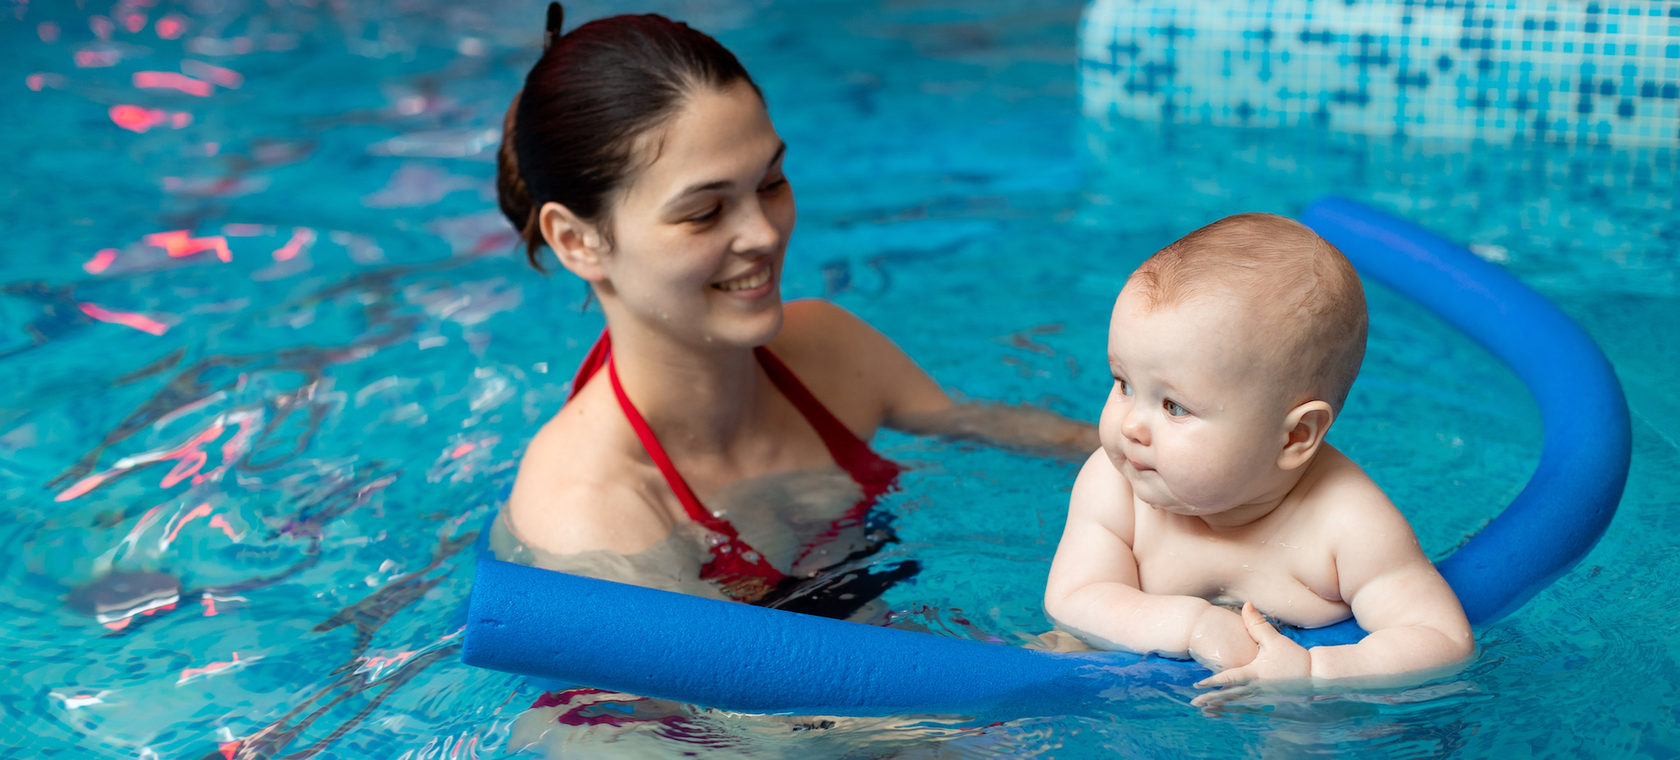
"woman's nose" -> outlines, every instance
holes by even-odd
[[[746,205],[742,210],[740,226],[735,237],[734,250],[739,253],[750,253],[773,249],[781,242],[781,232],[768,216],[767,210],[761,202],[753,202]]]

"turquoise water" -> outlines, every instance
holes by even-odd
[[[455,614],[471,583],[468,542],[511,477],[522,443],[562,402],[569,373],[600,325],[577,282],[526,270],[490,193],[496,125],[540,38],[540,4],[226,2],[12,3],[0,11],[0,75],[16,106],[0,140],[8,181],[0,185],[0,495],[7,505],[1,658],[15,674],[0,691],[0,746],[31,757],[497,757],[513,753],[514,719],[537,692],[519,678],[458,665]],[[1469,243],[1557,302],[1601,342],[1624,381],[1634,416],[1635,462],[1619,515],[1584,563],[1509,618],[1480,632],[1481,655],[1458,677],[1404,691],[1244,704],[1204,717],[1176,693],[1092,704],[1073,715],[843,723],[815,732],[763,718],[699,713],[692,733],[640,735],[600,748],[597,735],[547,738],[580,754],[870,757],[941,750],[957,756],[1325,755],[1355,752],[1387,757],[1664,756],[1680,753],[1673,534],[1680,532],[1680,406],[1671,390],[1680,361],[1676,156],[1503,148],[1102,122],[1080,116],[1074,42],[1078,3],[938,2],[645,3],[718,35],[757,75],[784,138],[801,212],[786,271],[789,293],[831,297],[886,331],[958,395],[1030,402],[1091,418],[1100,406],[1106,310],[1126,272],[1159,246],[1218,216],[1247,209],[1290,213],[1328,191],[1366,200]],[[1519,383],[1476,347],[1391,294],[1372,287],[1372,349],[1335,438],[1406,510],[1431,555],[1446,555],[1520,489],[1538,456],[1538,420]],[[1074,471],[1071,464],[887,434],[877,444],[914,468],[890,509],[923,574],[887,597],[905,615],[953,635],[1018,639],[1045,627],[1038,600]],[[174,606],[101,621],[75,592],[97,578],[145,570],[180,582]],[[598,17],[608,4],[578,4],[569,16]]]

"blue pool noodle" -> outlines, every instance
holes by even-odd
[[[1195,663],[1121,653],[1059,654],[845,622],[530,568],[482,557],[471,597],[462,659],[468,664],[557,681],[746,712],[842,715],[943,714],[947,715],[1052,714],[1096,698],[1109,700],[1185,686],[1208,674]],[[1528,485],[1502,513],[1439,566],[1475,625],[1487,625],[1513,610],[1579,561],[1605,531],[1625,484],[1632,441],[1625,399],[1608,362],[1589,337],[1562,312],[1499,268],[1417,226],[1345,199],[1329,198],[1309,206],[1300,219],[1344,252],[1362,273],[1410,297],[1475,339],[1513,369],[1537,400],[1546,437],[1541,460]],[[1295,636],[1306,645],[1350,643],[1364,635],[1352,620]]]
[[[1631,454],[1631,424],[1624,395],[1610,363],[1590,337],[1559,309],[1500,268],[1426,230],[1344,198],[1327,198],[1308,207],[1300,219],[1346,254],[1362,273],[1399,291],[1477,341],[1509,367],[1528,388],[1540,411],[1544,441],[1540,461],[1525,488],[1498,517],[1437,566],[1457,593],[1472,624],[1486,625],[1508,614],[1580,561],[1605,531],[1624,490]]]

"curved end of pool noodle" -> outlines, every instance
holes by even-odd
[[[483,558],[479,561],[462,658],[467,664],[566,682],[738,711],[840,715],[1053,713],[1095,698],[1111,699],[1187,685],[1207,674],[1194,664],[1121,653],[1057,654],[844,622],[552,572]],[[1362,273],[1412,298],[1477,340],[1513,368],[1538,401],[1546,437],[1540,464],[1529,484],[1508,508],[1440,566],[1475,624],[1484,625],[1511,611],[1580,560],[1606,528],[1625,483],[1631,444],[1626,403],[1609,364],[1584,332],[1555,307],[1496,267],[1423,229],[1347,200],[1327,199],[1308,207],[1301,219],[1341,249]],[[1297,636],[1306,645],[1349,643],[1363,636],[1352,620]]]
[[[1528,484],[1505,510],[1438,566],[1459,596],[1473,625],[1485,625],[1505,616],[1579,562],[1603,534],[1622,496],[1632,451],[1630,421],[1624,394],[1608,360],[1588,335],[1562,311],[1498,267],[1420,227],[1346,199],[1328,197],[1307,207],[1300,219],[1340,249],[1363,274],[1411,298],[1481,344],[1512,369],[1536,400],[1545,437],[1540,461]]]

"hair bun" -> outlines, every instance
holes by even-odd
[[[530,245],[535,231],[535,215],[529,190],[519,170],[516,146],[516,117],[520,100],[520,93],[516,93],[505,115],[503,125],[503,138],[497,154],[497,196],[500,209],[518,232],[522,241]]]
[[[554,40],[561,36],[564,17],[564,12],[560,2],[550,2],[547,7],[543,47],[545,51],[553,44]]]

